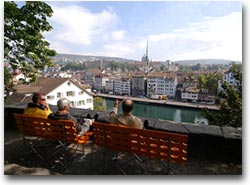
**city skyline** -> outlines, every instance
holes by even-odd
[[[223,59],[235,61],[242,61],[242,1],[145,1],[66,1],[46,1],[52,8],[54,12],[52,17],[47,19],[54,29],[49,32],[44,33],[45,39],[49,41],[52,49],[55,49],[58,53],[84,55],[118,57],[136,60],[141,60],[148,42],[149,51],[148,55],[150,60],[157,61],[173,60],[212,59]],[[18,1],[19,6],[23,3]]]

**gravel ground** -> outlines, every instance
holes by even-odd
[[[4,132],[4,174],[7,175],[121,175],[124,173],[117,168],[118,164],[123,163],[121,166],[123,171],[130,175],[140,175],[147,174],[134,162],[124,162],[131,156],[125,155],[120,155],[117,161],[112,159],[112,156],[106,156],[105,160],[103,158],[103,150],[97,146],[93,145],[93,141],[89,141],[85,146],[84,156],[80,151],[75,152],[73,156],[71,149],[63,156],[60,158],[69,161],[66,168],[61,165],[57,159],[53,158],[46,160],[41,160],[35,153],[25,154],[26,151],[23,144],[22,135],[14,131],[9,130]],[[188,162],[184,165],[179,165],[171,164],[171,168],[170,175],[242,175],[242,165],[215,161],[210,161],[194,159],[188,159]],[[142,167],[146,167],[150,174],[155,175],[162,175],[167,174],[167,171],[162,163],[157,160],[149,160],[145,163],[143,163]],[[55,142],[48,148],[39,147],[39,153],[43,156],[47,156],[52,153],[52,150],[59,144]],[[108,164],[104,166],[104,161],[109,161]],[[73,148],[73,144],[68,147]]]

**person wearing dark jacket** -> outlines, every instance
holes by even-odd
[[[47,117],[51,119],[55,119],[60,120],[58,119],[65,120],[71,120],[75,122],[76,124],[76,128],[78,132],[78,135],[81,136],[88,131],[89,131],[90,127],[92,124],[93,120],[91,119],[84,119],[84,122],[82,123],[78,122],[76,118],[74,116],[70,115],[70,102],[67,98],[63,98],[58,100],[57,104],[58,110],[56,111],[58,112],[52,113]]]

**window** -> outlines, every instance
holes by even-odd
[[[66,95],[67,93],[67,96],[75,96],[75,92],[73,91],[67,91]]]
[[[47,97],[48,100],[53,100],[54,98],[54,96],[50,95],[48,96]]]
[[[82,100],[78,102],[78,104],[79,106],[84,105],[85,105],[85,104],[84,100]]]
[[[61,98],[62,96],[63,95],[59,92],[58,94],[57,92],[57,98]]]
[[[92,99],[90,98],[91,99],[87,99],[87,103],[92,103]]]

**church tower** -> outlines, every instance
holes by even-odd
[[[144,70],[145,74],[147,74],[149,69],[149,64],[148,49],[148,43],[147,41],[146,52],[143,56],[142,59],[143,64],[144,62]]]

